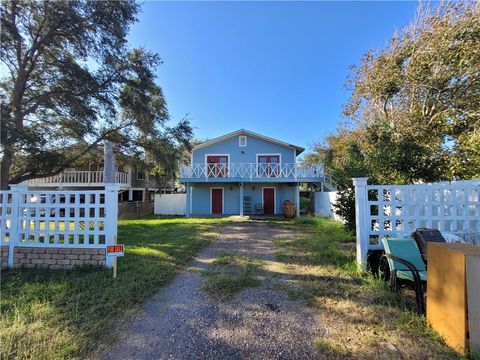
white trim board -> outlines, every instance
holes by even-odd
[[[224,207],[225,191],[224,187],[210,187],[210,215],[214,214],[213,213],[212,209],[213,205],[212,200],[212,190],[215,189],[221,189],[222,191],[222,215],[223,215],[225,210]]]
[[[256,156],[256,161],[257,167],[259,163],[258,158],[261,156],[278,156],[279,158],[279,163],[277,164],[281,165],[282,163],[282,154],[280,153],[257,153]]]
[[[272,214],[276,215],[277,211],[276,210],[277,200],[276,187],[270,186],[262,186],[262,207],[264,211],[264,215],[265,214],[264,201],[264,189],[274,189],[274,213]]]

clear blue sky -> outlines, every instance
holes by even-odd
[[[349,95],[345,86],[350,64],[357,64],[367,49],[385,46],[396,29],[401,28],[414,17],[417,2],[145,2],[140,15],[130,34],[132,46],[142,46],[159,54],[165,63],[158,69],[158,81],[164,90],[172,120],[179,120],[188,114],[195,129],[195,137],[201,139],[212,138],[240,128],[244,128],[305,147],[335,130],[341,117],[342,107]]]

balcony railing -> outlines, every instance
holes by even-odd
[[[185,181],[198,179],[204,181],[211,179],[225,178],[238,179],[246,181],[276,179],[283,179],[295,181],[309,179],[320,179],[324,177],[323,165],[319,164],[305,166],[300,164],[290,163],[275,164],[267,163],[241,163],[219,164],[203,164],[182,165],[180,169],[180,178]]]
[[[88,185],[93,186],[97,185],[100,186],[104,185],[104,171],[65,171],[63,172],[52,176],[41,178],[32,179],[25,181],[26,184],[35,185],[57,186],[66,185]],[[116,172],[115,177],[115,183],[127,185],[129,183],[128,178],[128,173],[120,172]]]

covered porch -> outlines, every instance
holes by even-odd
[[[185,214],[187,217],[192,216],[218,216],[229,215],[248,216],[252,217],[257,216],[275,216],[284,214],[284,203],[289,202],[295,205],[296,215],[300,215],[300,190],[299,183],[281,183],[277,182],[273,183],[263,182],[254,183],[234,182],[226,182],[222,183],[186,183],[186,209]]]

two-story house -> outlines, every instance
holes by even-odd
[[[180,179],[186,186],[186,216],[211,214],[238,215],[261,214],[270,215],[283,214],[284,203],[288,201],[296,205],[296,214],[299,214],[299,183],[323,183],[324,175],[322,165],[302,166],[296,162],[297,156],[303,152],[304,148],[249,131],[242,129],[197,145],[193,148],[190,165],[185,165],[180,168]]]

